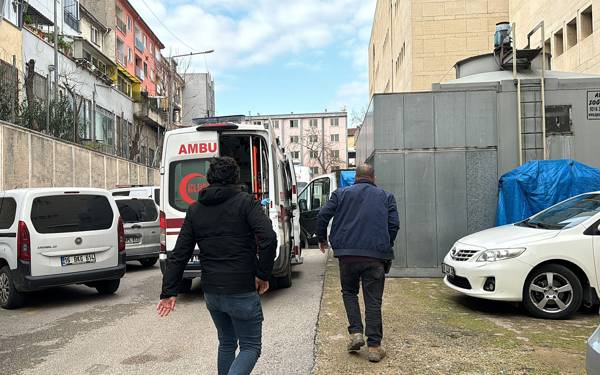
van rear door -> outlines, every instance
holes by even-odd
[[[216,131],[203,130],[190,132],[168,134],[165,142],[164,159],[163,164],[165,169],[161,179],[161,192],[160,207],[165,216],[166,234],[166,250],[170,252],[174,248],[187,210],[190,205],[197,201],[198,193],[208,185],[206,175],[212,158],[219,156],[219,137]]]
[[[301,246],[300,229],[300,213],[298,205],[298,189],[296,177],[293,163],[291,161],[291,155],[287,151],[285,166],[286,173],[291,182],[291,186],[292,220],[293,248],[293,253],[296,264],[301,262],[301,254],[302,250]]]
[[[25,220],[31,241],[31,276],[53,275],[91,270],[118,266],[118,216],[114,211],[108,196],[91,192],[73,192],[49,194],[40,192],[33,194],[27,201],[26,211],[29,215]]]
[[[159,241],[159,232],[158,211],[154,202],[151,198],[143,199],[132,198],[130,199],[117,199],[116,203],[124,224],[127,256],[142,255],[157,252]]]

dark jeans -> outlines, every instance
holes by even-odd
[[[255,291],[241,294],[204,294],[207,306],[218,332],[219,345],[218,356],[218,375],[247,375],[251,373],[261,353],[261,343],[263,315],[259,294]],[[236,351],[239,343],[240,351],[236,358]]]
[[[353,262],[345,262],[340,259],[340,277],[342,289],[343,299],[349,323],[348,330],[349,334],[360,333],[364,333],[367,337],[367,345],[370,347],[376,347],[380,345],[383,337],[383,327],[381,310],[385,279],[384,262],[375,261]],[[361,281],[365,306],[365,316],[366,330],[364,331],[358,299],[359,287]]]

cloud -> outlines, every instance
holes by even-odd
[[[333,92],[331,102],[349,107],[366,104],[368,97],[367,73],[368,65],[368,45],[375,6],[375,0],[213,0],[130,0],[132,4],[168,48],[162,51],[165,56],[209,49],[215,49],[214,53],[203,58],[197,57],[182,59],[181,66],[190,64],[189,71],[205,71],[208,67],[215,76],[218,88],[221,74],[234,74],[241,69],[251,66],[267,65],[283,57],[287,68],[315,69],[315,64],[307,64],[305,53],[322,54],[326,50],[337,50],[342,64],[348,64],[357,72],[352,81],[343,84]],[[231,80],[227,80],[227,89],[232,89],[230,85]]]

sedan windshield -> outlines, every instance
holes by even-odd
[[[600,212],[600,194],[584,194],[564,201],[518,224],[520,225],[537,228],[548,229],[563,229],[573,227],[592,217]]]

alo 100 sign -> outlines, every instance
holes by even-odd
[[[600,120],[600,91],[587,91],[587,120]]]

